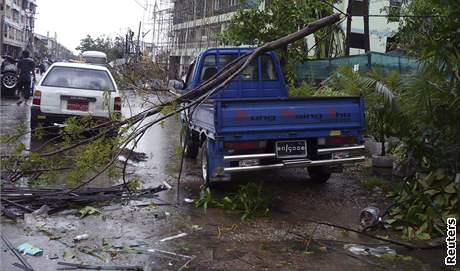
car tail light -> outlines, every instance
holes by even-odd
[[[34,105],[40,106],[41,102],[41,96],[42,94],[40,90],[35,90],[33,94],[33,98],[32,103]]]
[[[122,105],[121,101],[121,97],[115,97],[114,102],[114,111],[121,111],[121,107]]]
[[[239,142],[226,142],[224,145],[225,149],[256,149],[265,148],[267,144],[267,142],[265,141],[241,141]]]
[[[356,144],[357,142],[357,138],[355,137],[348,137],[334,136],[336,137],[319,138],[318,140],[318,144],[321,145],[337,145]]]

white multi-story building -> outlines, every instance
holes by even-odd
[[[37,5],[35,0],[0,0],[1,11],[2,15],[1,20],[1,55],[7,54],[17,58],[23,49],[27,49],[32,50],[34,37],[33,34],[35,15]]]
[[[237,0],[173,0],[174,5],[173,12],[173,20],[171,28],[171,33],[173,37],[170,55],[170,68],[173,74],[182,74],[193,59],[200,51],[210,47],[215,47],[219,45],[215,36],[222,31],[225,23],[229,21],[238,9],[257,5],[259,1]]]
[[[172,43],[170,54],[170,69],[175,74],[182,74],[186,68],[197,53],[207,48],[217,46],[216,34],[224,30],[224,26],[232,17],[239,8],[256,7],[260,4],[259,8],[264,8],[265,5],[269,5],[270,1],[212,0],[171,0],[174,4],[171,29]],[[399,26],[399,19],[397,16],[393,17],[386,17],[390,8],[393,12],[392,15],[398,15],[394,11],[398,11],[403,0],[369,0],[369,35],[370,51],[386,53],[388,49],[388,44],[393,38]],[[339,35],[334,41],[338,50],[332,54],[338,56],[344,54],[347,24],[346,19],[339,25],[343,31],[343,35]],[[362,16],[352,16],[351,33],[364,34],[364,21]],[[338,9],[346,12],[349,4],[350,0],[343,0],[334,5]],[[365,53],[365,49],[351,48],[350,55]],[[307,39],[307,43],[311,46],[316,43],[312,34]],[[354,0],[354,6],[359,8],[363,4],[363,0]],[[309,54],[314,54],[313,49]]]

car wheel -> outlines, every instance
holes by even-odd
[[[5,72],[2,77],[2,86],[8,89],[12,89],[16,87],[17,81],[16,73],[10,72]]]
[[[183,128],[180,136],[181,146],[183,148],[185,148],[184,153],[186,158],[196,159],[198,155],[199,151],[199,145],[198,143],[191,134],[189,129],[187,128]]]
[[[208,153],[207,140],[205,140],[201,149],[201,168],[202,178],[205,184],[208,185],[209,183],[209,166]]]
[[[14,96],[15,94],[15,89],[17,84],[17,80],[16,73],[12,72],[5,72],[2,77],[1,81],[1,85],[2,95],[7,96]]]
[[[308,167],[308,171],[311,179],[317,182],[324,183],[326,183],[330,177],[331,175],[331,173],[328,167],[322,166],[319,166],[315,167]]]

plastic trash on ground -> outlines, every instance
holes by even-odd
[[[192,203],[195,201],[192,199],[188,198],[184,198],[184,202],[188,203]]]
[[[29,243],[24,243],[17,248],[19,252],[20,252],[24,254],[32,256],[39,256],[43,254],[43,249],[41,248],[39,248]]]
[[[395,250],[387,246],[379,246],[374,248],[363,245],[355,244],[346,244],[345,243],[344,248],[345,249],[356,255],[372,255],[380,258],[386,254],[390,254],[395,255],[397,254]]]
[[[381,222],[382,221],[380,211],[377,207],[369,206],[371,207],[367,207],[360,212],[360,222],[361,226],[365,229],[375,226]]]
[[[172,236],[161,239],[160,242],[163,242],[179,238],[187,236],[187,233],[182,233]]]
[[[76,242],[88,239],[89,237],[89,235],[87,234],[80,234],[82,235],[78,235],[73,238],[74,242]]]

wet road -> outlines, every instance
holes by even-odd
[[[349,243],[375,243],[375,241],[330,227],[307,223],[305,219],[325,220],[357,229],[359,210],[369,205],[385,206],[384,194],[370,191],[358,186],[351,174],[335,174],[325,186],[310,182],[306,170],[301,169],[276,171],[240,176],[234,182],[220,186],[212,192],[218,197],[236,191],[238,185],[253,181],[262,181],[265,187],[274,193],[278,201],[272,215],[267,218],[244,221],[219,209],[209,208],[206,213],[183,202],[186,197],[195,199],[199,197],[201,180],[197,161],[186,160],[180,190],[180,205],[176,205],[177,186],[176,179],[178,164],[179,125],[177,119],[171,118],[162,126],[158,125],[149,130],[139,143],[135,151],[147,153],[147,160],[135,163],[131,161],[128,171],[133,172],[142,178],[144,187],[154,187],[166,180],[174,189],[160,193],[160,197],[101,207],[102,215],[81,218],[71,211],[47,217],[30,216],[15,223],[2,217],[1,229],[15,246],[29,242],[44,249],[43,256],[35,257],[27,256],[27,260],[38,270],[56,270],[58,261],[64,261],[98,265],[149,265],[144,270],[178,270],[190,258],[158,252],[162,250],[195,257],[187,270],[378,270],[382,268],[389,270],[432,270],[440,267],[443,250],[431,250],[427,253],[408,251],[399,247],[394,247],[398,253],[414,257],[411,261],[387,261],[369,256],[353,257],[344,252],[343,245]],[[1,134],[9,133],[19,124],[28,125],[28,107],[16,106],[15,100],[1,100]],[[14,270],[11,265],[17,261],[2,243],[0,270]],[[130,98],[131,111],[125,104],[124,111],[125,116],[144,110],[136,98]],[[72,241],[73,236],[88,233],[90,239],[77,243]],[[185,237],[162,242],[162,238],[179,234],[186,233]],[[309,245],[312,253],[306,253],[306,242],[311,239],[318,240]],[[152,202],[174,204],[164,206],[148,205]],[[23,142],[30,146],[30,137],[24,136]],[[145,208],[135,207],[142,203]],[[3,153],[8,146],[2,146]],[[384,230],[381,235],[390,234]]]

